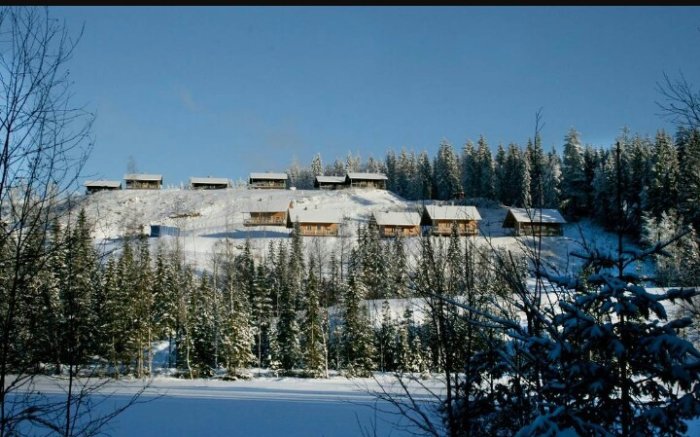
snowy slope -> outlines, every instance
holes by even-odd
[[[270,242],[288,238],[291,230],[275,226],[252,227],[242,226],[249,210],[256,205],[287,203],[292,202],[293,208],[312,210],[329,209],[347,218],[342,233],[347,240],[353,241],[358,224],[367,222],[373,211],[420,211],[423,201],[407,201],[389,191],[353,189],[333,191],[313,190],[249,190],[245,188],[232,189],[204,191],[181,189],[149,190],[126,190],[98,193],[80,198],[77,204],[85,209],[90,219],[95,223],[94,234],[97,243],[118,249],[118,240],[130,230],[141,229],[148,234],[151,223],[180,228],[179,243],[189,261],[196,264],[198,268],[209,269],[210,254],[217,241],[228,238],[240,247],[250,237],[254,255],[261,258]],[[571,271],[581,262],[568,256],[569,252],[581,248],[581,240],[591,247],[615,249],[616,238],[585,219],[578,223],[565,225],[564,236],[543,238],[541,249],[544,259],[556,265],[559,269]],[[515,238],[509,235],[510,231],[501,227],[507,211],[502,207],[479,208],[481,236],[475,238],[478,244],[487,244],[516,251],[527,251],[537,246],[536,241],[526,237]],[[325,252],[339,251],[342,237],[305,237],[306,249]],[[407,239],[407,254],[418,255],[418,238]],[[152,245],[175,243],[176,238],[172,236],[150,239]]]

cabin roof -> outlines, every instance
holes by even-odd
[[[307,223],[314,223],[323,224],[338,223],[342,223],[342,215],[337,209],[319,209],[305,210],[297,208],[292,208],[288,210],[288,227],[292,227],[294,222],[298,221],[300,224]]]
[[[392,226],[416,226],[420,225],[421,217],[419,213],[411,211],[404,211],[400,212],[376,212],[373,214],[378,226],[394,225]]]
[[[502,227],[513,227],[515,222],[522,223],[540,223],[563,224],[567,222],[562,216],[558,210],[554,209],[526,208],[509,208]]]
[[[121,187],[121,181],[115,180],[89,180],[84,183],[84,187],[100,187],[117,188]]]
[[[385,174],[381,173],[368,173],[352,172],[348,172],[347,177],[352,180],[352,179],[371,180],[388,180],[388,178]]]
[[[200,184],[207,185],[205,184],[220,185],[229,185],[229,181],[227,178],[205,177],[190,177],[190,184]]]
[[[129,180],[152,181],[162,181],[163,178],[162,175],[156,174],[125,174],[124,179],[128,181]]]
[[[290,200],[286,199],[266,199],[260,198],[256,200],[251,200],[250,207],[248,208],[248,212],[254,212],[258,213],[263,212],[286,212],[290,207]]]
[[[289,176],[285,173],[278,173],[268,172],[270,173],[262,172],[254,172],[250,174],[249,179],[278,180],[287,180]]]
[[[345,177],[343,176],[328,176],[318,175],[320,176],[316,176],[316,181],[319,183],[336,183],[341,184],[345,182]]]
[[[481,220],[481,216],[475,206],[435,205],[426,205],[424,212],[427,213],[431,220]]]

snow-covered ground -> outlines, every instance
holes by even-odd
[[[137,403],[111,421],[103,431],[108,435],[117,437],[157,435],[172,436],[304,436],[391,436],[398,437],[421,434],[387,402],[378,401],[372,392],[378,390],[380,384],[390,392],[400,393],[391,374],[375,374],[376,379],[364,378],[349,379],[339,376],[318,380],[291,378],[264,377],[235,381],[205,380],[187,380],[164,377],[155,377]],[[100,392],[108,397],[92,412],[103,414],[121,406],[145,383],[140,380],[131,379],[110,382]],[[36,388],[58,400],[60,396],[65,396],[65,379],[37,378]],[[434,408],[426,400],[430,398],[425,390],[414,387],[417,398],[439,424]],[[700,419],[689,421],[688,436],[700,436]],[[431,390],[438,390],[443,386],[438,379],[423,381]]]
[[[376,379],[366,378],[349,379],[339,376],[317,380],[293,378],[262,377],[235,381],[205,380],[187,380],[156,376],[137,402],[111,422],[105,430],[109,435],[120,436],[155,435],[182,436],[204,435],[211,436],[354,436],[363,435],[363,429],[368,435],[389,436],[411,436],[408,420],[396,414],[396,409],[386,402],[380,401],[372,394],[382,386],[390,392],[400,393],[393,376],[388,374],[377,374]],[[132,379],[110,382],[99,392],[110,397],[98,407],[97,413],[106,413],[125,404],[132,395],[143,386],[144,381]],[[37,378],[36,389],[57,398],[65,393],[65,379]],[[424,389],[414,387],[415,397],[431,411],[426,400],[430,398]],[[437,380],[425,381],[426,386],[439,392],[441,385]]]

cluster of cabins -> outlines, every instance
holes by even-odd
[[[143,189],[152,190],[160,190],[163,184],[163,176],[158,174],[126,174],[124,177],[125,188],[129,190]],[[191,177],[189,185],[191,189],[225,189],[231,186],[230,180],[226,178],[206,177]],[[101,191],[121,190],[123,188],[121,180],[90,180],[83,183],[86,189],[86,193],[90,194]]]
[[[316,176],[314,183],[315,189],[333,190],[347,188],[363,188],[386,189],[387,176],[381,173],[365,173],[349,172],[344,176]],[[288,175],[284,173],[268,173],[250,173],[248,181],[248,189],[288,189]],[[163,176],[158,174],[125,174],[124,179],[125,189],[161,189],[163,182]],[[189,183],[189,189],[226,189],[231,187],[231,182],[228,178],[206,177],[191,177]],[[91,180],[85,182],[86,193],[90,194],[101,191],[121,190],[123,186],[120,180]]]
[[[369,220],[377,225],[381,237],[393,237],[397,236],[412,237],[427,233],[439,236],[450,236],[454,224],[460,236],[473,236],[478,234],[481,217],[475,206],[453,206],[428,205],[423,207],[421,212],[410,211],[396,212],[374,212]],[[290,229],[298,222],[301,236],[338,236],[339,227],[343,220],[342,215],[335,209],[305,209],[293,208],[293,204],[285,202],[271,203],[267,202],[250,208],[249,218],[244,221],[244,226],[285,226]],[[563,226],[566,222],[559,212],[553,209],[539,209],[509,208],[503,223],[503,228],[513,228],[513,235],[524,236],[531,235],[554,236],[563,235]]]
[[[370,220],[377,225],[382,237],[394,237],[398,235],[409,237],[427,234],[449,236],[455,223],[459,236],[477,236],[481,217],[475,206],[428,205],[423,207],[421,212],[412,211],[396,212],[374,212]],[[291,228],[298,222],[302,236],[337,236],[343,219],[338,210],[324,209],[311,210],[294,208],[292,202],[287,200],[261,203],[250,208],[243,226],[279,226]],[[563,235],[563,226],[566,222],[559,212],[553,209],[539,209],[509,208],[502,226],[513,229],[513,234],[521,236],[532,235],[554,236]],[[386,189],[387,176],[381,173],[365,173],[349,172],[344,176],[316,176],[314,185],[316,189],[329,190],[356,188]],[[288,189],[288,175],[284,173],[250,173],[248,183],[249,189]],[[161,189],[163,182],[163,175],[151,174],[125,174],[124,179],[125,189]],[[225,189],[231,186],[230,179],[210,177],[190,177],[190,189]],[[107,180],[85,181],[85,186],[88,194],[99,191],[123,189],[121,181]]]
[[[315,177],[314,184],[315,189],[334,190],[348,188],[362,188],[385,189],[388,178],[384,173],[371,173],[349,172],[344,176],[326,176],[320,175]],[[288,188],[288,175],[284,173],[251,173],[249,177],[248,187],[252,189],[284,189]]]

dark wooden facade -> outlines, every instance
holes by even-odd
[[[349,188],[363,188],[382,189],[386,189],[387,176],[381,173],[347,173],[345,183]]]
[[[287,212],[286,211],[264,211],[250,212],[250,218],[244,220],[244,226],[286,226]]]
[[[193,189],[205,190],[222,189],[226,189],[230,187],[230,183],[228,179],[224,178],[216,178],[208,177],[204,178],[200,177],[190,177],[190,188]]]
[[[86,189],[86,194],[91,194],[102,191],[108,191],[121,190],[122,186],[121,182],[117,181],[97,180],[99,181],[86,181],[84,185]]]
[[[421,217],[417,212],[404,211],[406,212],[374,212],[370,222],[378,227],[380,236],[384,238],[389,238],[398,236],[409,237],[419,236],[421,231],[420,225]]]
[[[478,222],[481,218],[476,208],[472,206],[443,206],[432,205],[424,207],[421,220],[421,225],[429,228],[431,234],[442,236],[451,236],[453,224],[456,223],[458,235],[463,236],[472,236],[478,234]]]
[[[340,216],[335,211],[329,210],[298,210],[290,208],[287,214],[287,227],[293,229],[296,222],[299,222],[300,234],[303,236],[337,236],[339,232],[339,226],[342,220]]]
[[[161,175],[133,174],[124,176],[125,181],[126,189],[160,189],[162,185],[163,179]]]
[[[557,209],[543,209],[509,208],[503,223],[503,228],[512,228],[514,236],[563,236],[563,226],[566,222]]]
[[[334,190],[347,188],[346,182],[346,178],[342,176],[317,176],[314,181],[314,186],[316,189],[329,190]]]
[[[287,182],[288,178],[286,174],[282,173],[251,173],[249,177],[248,186],[251,189],[287,189]]]

